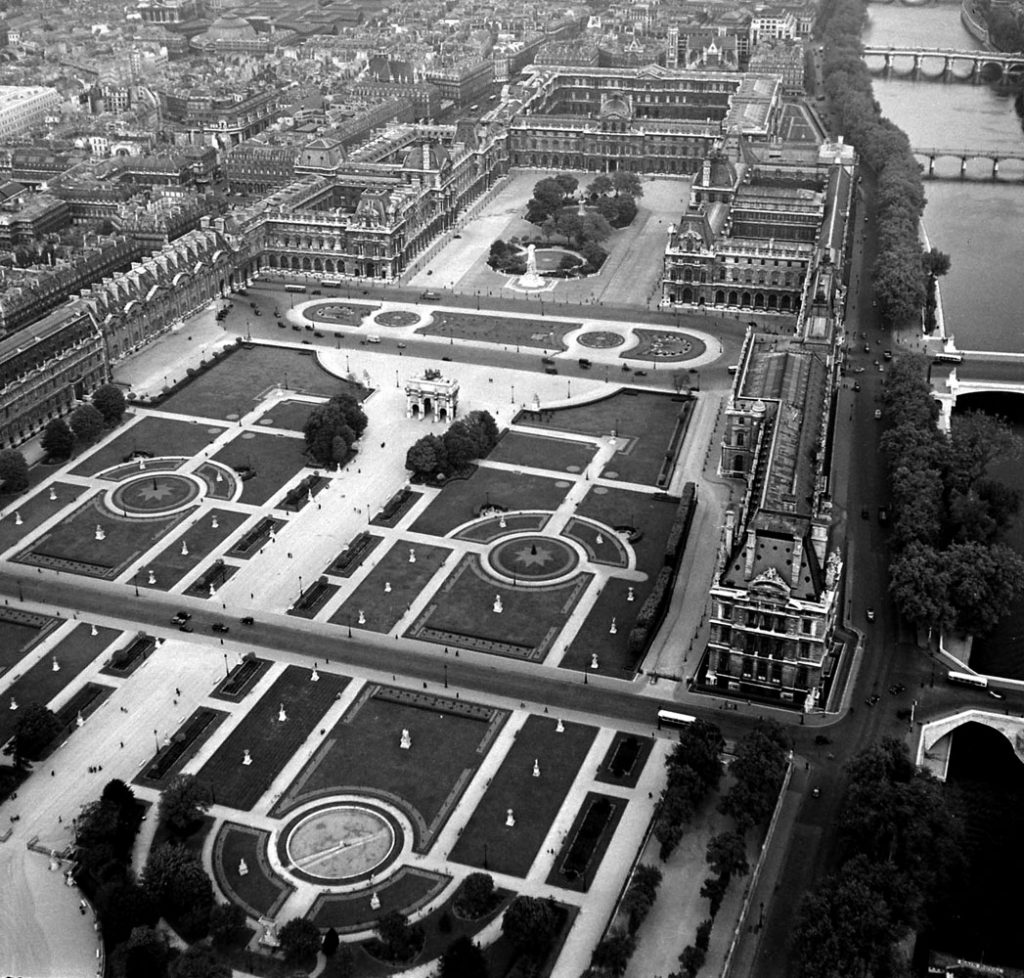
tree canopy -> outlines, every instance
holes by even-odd
[[[98,409],[89,403],[84,403],[75,408],[70,417],[70,425],[77,439],[84,443],[91,443],[102,434],[105,424],[104,417]]]
[[[199,825],[212,803],[212,795],[208,786],[198,781],[193,774],[179,774],[170,781],[161,793],[160,804],[160,817],[176,835],[187,835]]]
[[[440,964],[440,978],[488,978],[488,970],[484,956],[478,945],[476,945],[468,935],[462,935],[454,940],[448,947],[442,956]]]
[[[319,951],[321,947],[321,937],[319,929],[312,921],[304,917],[297,917],[289,920],[280,928],[278,935],[282,951],[287,961],[294,963],[313,958]]]
[[[121,420],[125,411],[127,403],[122,389],[114,384],[105,384],[98,387],[91,397],[92,404],[100,413],[108,427],[118,424]]]
[[[59,418],[51,421],[47,424],[41,439],[41,446],[48,458],[57,461],[69,458],[74,448],[75,437],[67,422]]]
[[[16,722],[13,737],[3,752],[11,756],[18,767],[26,767],[30,762],[40,760],[45,755],[62,728],[60,721],[54,713],[45,706],[37,703],[31,703],[21,709]]]
[[[356,440],[361,437],[367,426],[367,418],[357,399],[350,394],[345,393],[332,397],[328,403],[313,408],[303,428],[307,450],[317,463],[325,467],[331,467],[344,461]]]
[[[547,946],[553,938],[557,925],[557,918],[552,904],[550,900],[520,895],[516,897],[505,911],[502,922],[502,934],[519,950],[534,949]]]
[[[5,449],[0,451],[0,489],[8,493],[20,492],[28,487],[30,480],[29,469],[24,455],[16,449]]]

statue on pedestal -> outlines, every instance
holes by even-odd
[[[403,728],[400,740],[400,749],[407,750],[411,749],[411,736],[409,731],[407,728]]]

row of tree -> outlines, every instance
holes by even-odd
[[[113,384],[105,384],[97,388],[90,400],[77,406],[66,421],[60,418],[49,421],[41,438],[41,446],[49,461],[60,462],[70,457],[77,443],[84,445],[92,444],[107,428],[119,425],[126,408],[126,399],[121,389]],[[30,480],[28,464],[23,454],[14,448],[0,452],[0,492],[20,492],[28,487]]]
[[[637,212],[636,201],[643,196],[641,181],[637,174],[625,171],[616,171],[610,175],[600,174],[586,187],[584,198],[591,203],[602,218],[615,227],[624,227],[631,223]],[[579,184],[577,179],[567,172],[543,179],[534,186],[533,194],[527,205],[526,220],[538,226],[543,226],[551,218],[555,218],[575,200]]]
[[[443,435],[424,435],[408,449],[405,467],[422,478],[436,479],[463,469],[476,459],[485,457],[497,444],[499,431],[492,415],[484,410],[477,410],[452,423]]]
[[[887,976],[910,973],[899,945],[913,932],[927,926],[935,901],[941,900],[962,872],[962,822],[948,804],[940,784],[929,773],[917,770],[903,742],[895,739],[886,739],[858,755],[848,767],[849,785],[843,801],[839,831],[841,853],[839,869],[803,900],[798,915],[794,941],[798,965],[797,978],[831,978],[838,975]]]
[[[948,435],[936,426],[938,408],[927,379],[926,364],[920,357],[900,357],[892,363],[883,390],[883,416],[887,427],[881,438],[893,507],[892,552],[890,567],[891,590],[900,613],[918,626],[982,634],[990,630],[1024,591],[1024,558],[1000,541],[1001,533],[1020,508],[1019,493],[987,474],[995,460],[1021,456],[1021,444],[1002,420],[976,411],[955,415]]]
[[[976,9],[984,20],[988,30],[989,40],[996,50],[1009,52],[1024,51],[1024,14],[1018,5],[991,4],[991,0],[977,0]]]
[[[876,176],[878,255],[872,272],[874,289],[882,317],[891,324],[909,323],[918,316],[926,298],[926,275],[918,229],[925,204],[922,174],[905,133],[882,115],[878,103],[874,100],[871,76],[863,60],[860,36],[868,18],[863,0],[825,0],[818,15],[817,32],[824,43],[823,76],[825,89],[841,130]]]

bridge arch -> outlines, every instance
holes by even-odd
[[[948,716],[927,722],[922,726],[916,754],[917,765],[929,770],[941,780],[945,780],[948,769],[952,733],[966,724],[975,723],[991,728],[1006,737],[1018,760],[1024,765],[1024,717],[1005,715],[977,709],[967,709]]]

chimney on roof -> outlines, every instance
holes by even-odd
[[[749,581],[753,575],[754,564],[756,555],[756,533],[753,528],[749,528],[747,532],[747,536],[744,554],[744,579]]]

